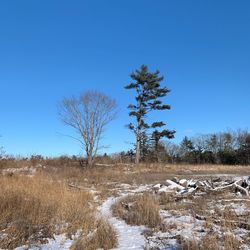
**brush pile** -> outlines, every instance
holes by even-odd
[[[153,186],[155,193],[170,192],[174,192],[178,195],[182,195],[191,194],[201,196],[199,195],[205,194],[209,192],[215,192],[219,191],[228,190],[240,196],[244,195],[249,196],[250,177],[246,176],[242,177],[233,177],[235,178],[223,177],[213,178],[202,180],[190,180],[174,178],[172,180],[168,179],[163,183],[157,184]]]

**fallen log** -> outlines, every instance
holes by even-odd
[[[173,181],[169,180],[166,180],[167,185],[168,183],[168,188],[177,190],[178,191],[183,190],[186,188],[182,186]]]
[[[245,188],[244,188],[236,183],[234,183],[235,188],[236,188],[242,192],[247,196],[249,196],[249,193],[247,189]]]

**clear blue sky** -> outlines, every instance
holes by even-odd
[[[9,154],[29,155],[34,153],[48,155],[79,154],[80,150],[77,143],[60,134],[69,134],[71,130],[65,127],[57,117],[57,103],[65,96],[76,95],[89,89],[100,90],[116,98],[119,104],[120,114],[117,120],[110,124],[105,135],[104,144],[111,145],[107,152],[121,151],[130,147],[128,143],[133,141],[133,136],[124,126],[129,120],[126,107],[132,100],[132,93],[123,88],[130,81],[129,73],[143,64],[147,64],[151,70],[159,69],[166,78],[165,84],[172,90],[166,101],[173,109],[157,116],[167,122],[168,128],[177,130],[175,141],[179,141],[185,135],[193,135],[197,133],[207,133],[228,129],[249,128],[250,118],[250,0],[175,0],[106,0],[78,0],[71,1],[57,0],[1,0],[0,5],[0,88],[0,143]]]

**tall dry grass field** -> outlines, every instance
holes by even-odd
[[[53,233],[63,233],[74,234],[78,229],[82,229],[86,233],[90,231],[93,227],[94,211],[90,206],[92,198],[90,194],[81,190],[74,191],[69,189],[63,182],[53,181],[48,174],[40,173],[33,177],[23,176],[0,176],[0,232],[6,236],[0,239],[0,248],[11,249],[24,244],[41,241],[42,243],[47,238],[53,236]]]

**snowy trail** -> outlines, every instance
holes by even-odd
[[[112,197],[110,197],[103,203],[100,209],[100,213],[103,217],[107,219],[110,224],[114,226],[118,233],[118,247],[113,250],[130,250],[128,249],[139,250],[144,249],[146,242],[145,238],[142,234],[142,233],[145,228],[141,226],[131,226],[125,223],[125,222],[126,221],[120,220],[112,216],[111,207],[114,203],[120,199],[121,197],[116,198]]]

